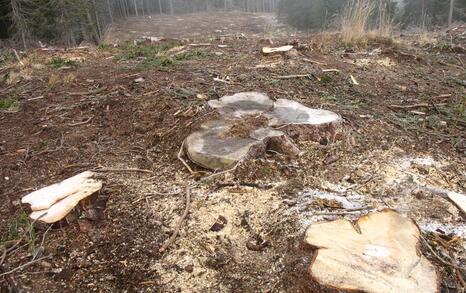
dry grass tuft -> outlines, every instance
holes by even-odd
[[[370,0],[352,0],[348,2],[348,3],[342,16],[342,36],[343,42],[349,44],[353,43],[357,43],[365,39],[369,23],[370,16],[371,16],[375,8],[374,2]]]
[[[342,39],[345,44],[365,44],[370,40],[390,39],[394,29],[395,25],[386,5],[383,0],[350,0],[347,5],[345,11],[342,16],[341,26],[342,34]]]

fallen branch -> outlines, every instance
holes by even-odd
[[[325,63],[319,62],[311,59],[305,58],[304,58],[301,60],[308,62],[324,66],[328,65]]]
[[[2,273],[1,272],[0,277],[13,273],[26,267],[33,264],[48,258],[51,258],[51,255],[49,255],[31,261],[24,264],[18,267],[4,273]]]
[[[425,185],[423,187],[425,190],[441,196],[449,200],[454,204],[465,214],[466,214],[466,195],[448,190]]]
[[[200,179],[199,182],[203,182],[213,178],[230,172],[236,170],[236,169],[241,162],[242,161],[238,161],[234,167],[230,169],[226,170],[216,173],[206,176]]]
[[[350,75],[351,80],[354,85],[359,85],[358,81],[357,81],[353,75]]]
[[[424,107],[431,107],[431,105],[427,103],[418,103],[420,104],[406,105],[391,105],[387,106],[390,108],[399,109],[410,109]]]
[[[100,93],[108,88],[105,85],[104,87],[98,88],[98,89],[86,92],[72,92],[68,93],[68,95],[73,96],[79,96],[90,95],[94,95]]]
[[[88,123],[96,116],[92,116],[90,117],[84,121],[76,123],[71,123],[67,125],[73,127],[76,126],[83,125]]]
[[[308,77],[310,80],[312,75],[310,74],[299,74],[295,75],[291,75],[281,76],[276,76],[273,78],[282,79],[291,79],[295,78]]]
[[[329,72],[340,72],[340,70],[338,69],[322,69],[322,72],[326,72],[324,73]]]
[[[6,257],[7,251],[6,247],[3,245],[1,246],[0,247],[1,251],[2,249],[2,254],[0,258],[0,266],[3,263]]]
[[[97,172],[138,172],[150,174],[153,174],[154,172],[150,170],[144,169],[130,168],[126,169],[110,168],[97,168],[92,170],[92,171]]]
[[[421,235],[420,239],[421,239],[423,243],[436,258],[444,265],[452,267],[461,271],[464,269],[457,265],[445,260],[437,254],[425,238]]]
[[[185,141],[183,141],[179,151],[177,157],[188,170],[191,174],[194,174],[195,173],[187,163],[181,156],[184,148],[184,145]]]
[[[343,211],[335,212],[325,212],[312,214],[317,216],[326,215],[345,215],[350,214],[359,213],[363,211],[373,209],[369,207],[363,207],[361,208],[347,209]]]
[[[173,243],[176,238],[183,223],[187,215],[188,215],[191,203],[191,186],[188,185],[186,189],[186,205],[185,209],[178,222],[173,233],[170,237],[162,246],[159,250],[160,253],[162,253]]]
[[[18,62],[23,66],[24,66],[24,63],[21,61],[19,56],[16,50],[14,48],[13,50],[14,54]]]

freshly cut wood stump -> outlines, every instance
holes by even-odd
[[[419,251],[420,230],[413,221],[400,215],[396,212],[388,209],[380,212],[371,213],[359,219],[354,225],[349,221],[342,219],[330,222],[312,224],[306,232],[305,241],[317,249],[309,269],[310,276],[319,284],[341,290],[357,290],[372,293],[400,292],[407,293],[433,293],[439,290],[439,277],[434,267]]]
[[[233,121],[227,121],[223,120],[217,121],[211,121],[201,126],[201,130],[193,133],[185,141],[186,148],[185,150],[190,160],[203,167],[214,170],[222,170],[231,168],[241,160],[260,156],[268,149],[273,149],[277,151],[288,152],[293,155],[297,155],[299,150],[293,142],[289,140],[283,132],[267,128],[263,128],[255,129],[256,126],[252,123],[248,123],[247,120],[240,120],[238,125]]]
[[[299,149],[292,139],[311,139],[319,142],[322,137],[334,137],[341,124],[341,116],[332,112],[319,109],[311,109],[299,103],[281,98],[275,102],[263,93],[253,92],[243,92],[209,101],[208,105],[217,110],[223,119],[204,123],[199,131],[192,133],[185,141],[185,150],[190,160],[203,167],[214,170],[231,168],[239,161],[260,156],[267,150],[273,150],[294,157],[300,153]],[[274,126],[281,130],[273,129]]]
[[[213,108],[217,109],[219,113],[225,116],[238,117],[255,114],[259,114],[271,111],[273,109],[274,103],[269,97],[262,93],[254,92],[242,92],[229,96],[225,96],[217,100],[212,100],[208,101],[208,105]]]
[[[78,204],[82,200],[93,194],[102,188],[102,182],[92,178],[96,175],[96,174],[90,171],[86,171],[56,184],[38,190],[27,195],[22,198],[22,203],[29,204],[32,211],[29,218],[47,223],[55,223],[66,217]]]
[[[330,141],[334,141],[337,134],[341,132],[342,126],[342,120],[339,114],[323,109],[315,109],[309,108],[297,102],[286,99],[278,99],[274,104],[274,109],[268,116],[270,119],[269,126],[274,127],[279,127],[281,131],[285,132],[293,139],[305,140],[320,141],[324,138]]]

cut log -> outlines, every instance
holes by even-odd
[[[293,47],[292,45],[285,45],[287,46],[275,47],[263,47],[262,49],[262,53],[265,54],[279,53],[291,51],[289,50],[293,49]]]
[[[25,204],[29,204],[31,209],[34,211],[47,209],[55,203],[60,200],[68,196],[77,192],[83,188],[83,186],[93,186],[96,180],[90,179],[96,174],[90,171],[85,171],[61,182],[46,187],[33,192],[23,197],[21,201]]]
[[[344,219],[328,222],[317,223],[310,226],[306,232],[305,241],[316,249],[309,271],[311,278],[322,285],[343,290],[354,290],[372,293],[401,292],[411,293],[424,292],[438,292],[440,279],[434,267],[419,251],[420,230],[414,222],[391,210],[371,213],[359,219],[355,225]]]
[[[95,175],[93,172],[87,171],[67,179],[61,182],[41,189],[27,195],[22,198],[22,202],[30,205],[33,212],[30,215],[30,219],[39,220],[46,223],[53,223],[61,220],[82,200],[88,197],[102,188],[102,182],[91,178]]]

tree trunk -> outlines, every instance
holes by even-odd
[[[170,11],[170,15],[174,15],[174,13],[173,0],[169,0]]]
[[[113,23],[113,17],[112,6],[110,4],[110,0],[106,0],[107,6],[108,11],[110,19],[110,22]]]
[[[454,0],[450,0],[449,14],[448,21],[448,26],[451,26],[453,17],[454,4]]]
[[[421,3],[421,27],[424,28],[425,26],[425,0],[422,0]]]
[[[133,0],[134,7],[135,11],[135,15],[138,16],[139,16],[138,12],[138,8],[137,5],[136,0]]]
[[[93,0],[92,3],[93,3],[93,7],[95,16],[95,18],[97,29],[99,41],[100,41],[102,37],[102,32],[103,34],[101,27],[100,20],[98,15],[98,11],[95,0]]]
[[[160,15],[161,14],[163,14],[162,5],[161,0],[158,0],[158,6]]]

